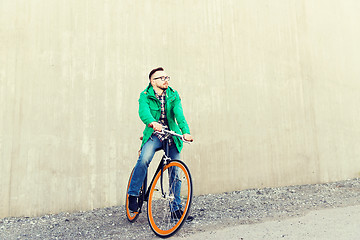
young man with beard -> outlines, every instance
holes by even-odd
[[[151,71],[149,75],[150,82],[147,88],[140,94],[139,103],[139,115],[145,126],[142,142],[140,155],[135,166],[128,192],[129,198],[129,209],[134,212],[138,211],[138,206],[137,199],[141,187],[147,172],[148,167],[156,151],[164,148],[163,140],[163,136],[157,132],[161,131],[163,126],[167,126],[171,130],[179,134],[183,134],[183,138],[188,141],[194,141],[190,133],[189,127],[184,116],[180,98],[178,92],[169,86],[170,77],[166,73],[163,68],[159,67]],[[180,159],[180,153],[183,146],[183,142],[175,136],[170,140],[168,156],[172,159]],[[182,214],[181,203],[176,201],[177,197],[175,195],[174,210],[171,217],[180,218]],[[193,218],[189,216],[187,220],[192,220]]]

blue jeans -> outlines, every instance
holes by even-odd
[[[157,136],[153,135],[143,146],[141,150],[141,153],[136,163],[131,181],[128,192],[129,195],[135,196],[139,196],[139,192],[146,175],[148,167],[156,151],[164,148],[165,144],[159,140]],[[174,193],[175,200],[172,202],[170,207],[171,211],[175,211],[181,208],[180,189],[181,191],[181,182],[178,176],[178,167],[169,167],[169,179],[170,183],[170,193]],[[169,147],[168,156],[172,159],[180,159],[180,154],[176,147],[174,143]]]

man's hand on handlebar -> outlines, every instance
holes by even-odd
[[[149,124],[148,127],[152,128],[156,131],[161,132],[163,131],[163,125],[159,124],[161,123],[155,122],[153,122]],[[187,134],[183,134],[182,137],[183,140],[187,142],[193,142],[194,140],[192,136],[193,135]],[[174,132],[171,134],[178,135],[176,136],[181,137],[181,135],[177,134]],[[169,132],[168,129],[167,132]]]
[[[194,139],[193,139],[192,135],[188,134],[183,134],[183,138],[184,140],[189,142],[193,142]]]
[[[149,128],[150,127],[154,129],[154,131],[160,131],[158,132],[162,131],[162,127],[163,127],[160,123],[156,122],[153,122],[149,124]]]

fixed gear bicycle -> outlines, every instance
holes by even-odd
[[[176,233],[182,226],[186,220],[190,210],[193,191],[191,174],[185,163],[180,160],[172,160],[166,155],[168,154],[170,138],[174,136],[179,137],[183,142],[190,143],[183,138],[183,136],[163,128],[160,133],[164,135],[165,151],[156,170],[148,189],[147,189],[147,175],[140,190],[138,201],[138,212],[132,212],[128,207],[128,191],[133,173],[134,170],[131,172],[127,187],[126,196],[126,205],[125,203],[127,219],[131,222],[135,222],[141,212],[144,201],[147,201],[147,213],[149,225],[156,235],[163,237],[169,237]],[[175,212],[180,213],[173,207],[181,205],[180,214],[175,214]]]

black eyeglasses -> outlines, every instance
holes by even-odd
[[[164,76],[155,78],[153,79],[155,80],[159,79],[163,81],[167,80],[165,81],[170,81],[170,77],[168,76]]]

